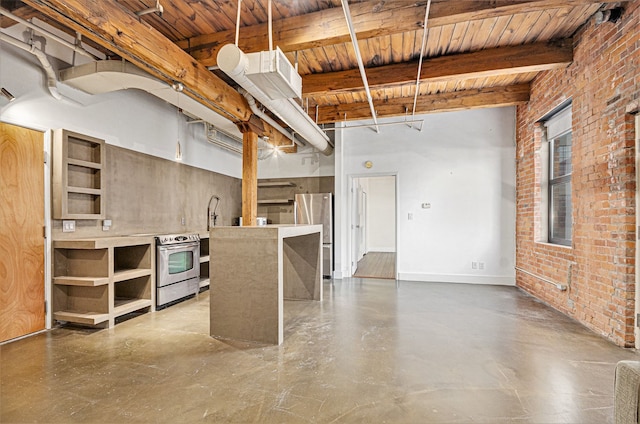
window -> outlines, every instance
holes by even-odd
[[[549,155],[548,178],[548,242],[556,244],[571,245],[572,235],[572,201],[571,196],[572,154],[571,111],[570,106],[553,115],[545,124]]]

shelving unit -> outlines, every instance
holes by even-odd
[[[209,244],[209,233],[200,234],[200,276],[199,285],[200,289],[210,286],[210,274],[209,265],[210,261]]]
[[[292,182],[286,181],[266,181],[264,182],[258,182],[257,186],[260,187],[292,187],[296,186],[296,184]]]
[[[59,321],[110,328],[115,325],[115,319],[129,313],[142,310],[153,311],[155,303],[155,270],[154,237],[130,236],[75,240],[58,240],[53,242],[54,257],[53,296],[53,318]]]
[[[52,214],[54,219],[103,219],[105,215],[104,197],[105,192],[103,172],[105,164],[105,156],[104,140],[99,139],[57,128],[53,133],[52,166],[52,201],[53,209]]]
[[[293,203],[293,199],[263,199],[256,202],[259,204],[286,204]]]

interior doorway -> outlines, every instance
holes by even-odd
[[[353,177],[352,191],[352,203],[351,223],[352,235],[351,269],[353,277],[369,278],[396,279],[397,246],[396,223],[396,175],[381,175],[368,177]]]
[[[0,223],[0,267],[4,274],[0,280],[0,342],[16,338],[45,329],[45,243],[43,230],[45,222],[44,208],[44,133],[8,124],[0,123]]]

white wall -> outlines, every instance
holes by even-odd
[[[336,131],[336,151],[330,158],[313,152],[273,157],[259,163],[259,178],[318,176],[335,175],[336,187],[336,278],[350,275],[349,190],[352,178],[391,174],[397,175],[399,192],[397,245],[399,277],[406,280],[481,282],[503,284],[514,284],[515,222],[515,108],[499,108],[426,115],[422,133],[404,125],[380,127],[380,134],[366,128]],[[183,143],[183,163],[235,177],[241,177],[241,158],[207,143],[200,125],[187,125],[173,107],[147,94],[131,90],[95,96],[90,96],[61,85],[61,91],[84,105],[53,99],[46,90],[44,74],[32,55],[0,42],[0,85],[8,89],[18,98],[10,104],[0,98],[0,120],[44,131],[54,128],[64,128],[105,139],[107,143],[168,159],[174,159],[177,138]],[[484,262],[484,269],[472,269],[472,262]],[[374,163],[370,170],[362,166],[368,159]],[[421,209],[420,204],[431,203],[431,209]]]
[[[366,208],[366,252],[395,252],[395,240],[396,236],[395,231],[396,224],[395,207],[396,198],[395,193],[395,176],[379,176],[381,177],[364,178],[360,179],[365,190],[367,203]]]
[[[316,151],[308,147],[299,147],[297,154],[291,154],[277,153],[266,159],[258,161],[258,178],[284,178],[307,177],[335,176],[334,160],[335,160],[334,154],[327,156]]]
[[[398,180],[398,272],[401,280],[460,282],[497,284],[514,284],[515,228],[515,108],[496,108],[427,115],[418,118],[426,120],[421,132],[403,125],[380,127],[380,134],[367,128],[343,130],[337,142],[342,175],[336,174],[336,195],[348,198],[351,178],[396,173]],[[336,240],[343,247],[336,259],[336,277],[350,276],[349,263],[350,235],[348,229],[349,216],[345,210],[337,214]],[[472,262],[484,263],[483,269],[472,269]],[[366,161],[373,161],[373,167],[368,169],[363,166]],[[421,203],[430,203],[430,209],[421,209]]]
[[[0,98],[0,121],[44,131],[56,128],[63,128],[104,139],[107,143],[174,161],[177,139],[181,141],[183,157],[182,163],[239,178],[241,177],[241,157],[207,143],[202,125],[187,125],[184,117],[178,115],[176,108],[146,93],[135,90],[130,90],[91,96],[59,83],[60,92],[79,102],[53,99],[46,88],[44,73],[33,55],[0,42],[0,86],[7,88],[17,99],[9,104],[4,98]]]

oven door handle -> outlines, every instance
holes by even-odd
[[[161,246],[158,247],[160,250],[167,251],[181,250],[198,247],[199,243],[184,243],[184,244]]]

